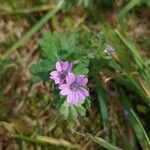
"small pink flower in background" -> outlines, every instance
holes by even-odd
[[[87,84],[88,80],[84,75],[75,76],[73,73],[69,73],[66,77],[66,83],[59,86],[59,88],[61,91],[60,93],[63,95],[67,95],[67,102],[70,104],[76,105],[79,102],[85,100],[85,98],[89,96],[89,92],[83,87]]]
[[[50,74],[50,78],[55,81],[55,84],[59,84],[60,85],[65,83],[66,77],[68,74],[69,73],[70,73],[72,68],[72,64],[67,61],[63,62],[62,60],[61,62],[57,62],[56,65],[56,70],[51,72]]]
[[[106,44],[106,48],[105,48],[108,53],[111,53],[115,51],[115,48],[112,46],[108,44]]]

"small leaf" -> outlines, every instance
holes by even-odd
[[[78,105],[76,109],[78,110],[76,111],[80,114],[78,115],[85,116],[86,111],[84,107],[80,104],[81,105]]]
[[[37,73],[37,74],[32,76],[32,80],[30,81],[34,84],[37,83],[41,81],[48,81],[49,79],[49,72],[41,72]]]
[[[40,60],[37,64],[33,64],[29,69],[29,71],[33,74],[35,74],[41,72],[49,72],[53,69],[55,64],[52,60],[48,59],[44,60]]]
[[[75,119],[79,116],[78,115],[76,108],[74,106],[70,106],[69,109],[70,114],[70,118]]]
[[[78,75],[82,74],[87,75],[89,71],[88,67],[87,69],[88,63],[89,62],[84,62],[86,63],[79,63],[75,69],[74,68],[74,73]]]
[[[35,84],[43,80],[38,76],[33,75],[31,80],[32,84]]]
[[[63,104],[65,106],[66,105],[65,102],[66,98],[65,97],[60,95],[59,90],[55,87],[53,91],[54,91],[55,97],[55,103],[57,108],[61,107]]]
[[[85,103],[83,105],[86,109],[90,107],[91,105],[91,101],[88,97],[85,101]]]
[[[76,51],[78,48],[77,43],[78,45],[78,41],[77,38],[78,38],[76,34],[67,35],[58,33],[56,32],[50,33],[52,32],[48,32],[43,34],[43,38],[39,41],[39,43],[43,51],[42,52],[43,56],[46,58],[58,58],[58,56],[62,58],[61,55],[62,57],[62,52],[63,52],[65,51],[63,50],[67,50],[67,53],[65,53],[66,54],[70,53],[72,51]],[[65,57],[64,53],[63,54],[64,58]]]
[[[59,96],[59,93],[58,96],[56,98],[56,104],[59,110],[60,114],[61,114],[66,118],[76,119],[77,118],[80,116],[85,116],[86,112],[86,103],[85,103],[87,100],[78,104],[79,105],[69,105],[66,100],[66,97],[62,96]],[[57,95],[56,92],[55,95]]]
[[[56,33],[51,33],[47,32],[43,34],[43,38],[39,41],[39,45],[40,45],[43,51],[42,50],[42,55],[47,58],[47,57],[54,56],[55,56],[55,55],[60,48],[61,50],[60,40],[59,42],[58,34]]]
[[[59,107],[60,115],[61,113],[64,117],[68,118],[69,116],[69,108],[66,102],[65,102]]]

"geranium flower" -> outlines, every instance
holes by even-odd
[[[84,75],[75,76],[73,73],[69,73],[66,77],[66,84],[63,84],[59,86],[60,91],[61,89],[60,93],[63,95],[66,95],[67,97],[67,101],[70,105],[71,104],[75,105],[80,101],[86,100],[84,99],[89,96],[89,92],[83,87],[87,84],[88,80]]]
[[[105,50],[110,53],[114,52],[115,50],[115,48],[108,44],[106,44],[106,46]]]
[[[50,78],[54,80],[55,82],[55,84],[59,84],[60,85],[65,83],[66,75],[67,77],[68,73],[70,73],[72,68],[72,64],[67,61],[63,62],[62,60],[61,62],[57,62],[56,65],[56,70],[51,72],[50,74]]]

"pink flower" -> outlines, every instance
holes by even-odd
[[[107,52],[111,53],[115,51],[115,48],[112,46],[107,44],[105,49],[106,49]]]
[[[75,76],[73,73],[69,73],[66,77],[66,83],[59,86],[59,88],[61,91],[60,93],[63,95],[67,95],[67,101],[70,105],[71,104],[75,105],[80,101],[86,100],[84,99],[89,96],[89,92],[83,87],[87,84],[88,80],[84,75]]]
[[[57,62],[56,65],[56,70],[51,72],[50,74],[50,78],[54,80],[55,82],[55,84],[59,84],[60,85],[65,83],[66,77],[67,76],[70,71],[71,73],[72,65],[72,64],[67,61],[63,62],[62,60],[61,62]]]

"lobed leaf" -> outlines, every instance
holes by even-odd
[[[66,100],[62,103],[64,104],[62,104],[58,107],[60,112],[60,114],[61,114],[66,118],[76,119],[77,118],[80,116],[85,116],[86,112],[85,105],[84,107],[85,102],[83,103],[79,103],[79,104],[75,106],[76,105],[69,105],[66,101]]]
[[[77,76],[78,75],[82,74],[87,75],[89,71],[90,70],[86,67],[88,67],[89,63],[87,60],[86,62],[82,62],[78,64],[76,68],[75,67],[74,72]]]
[[[65,52],[65,54],[67,54],[73,51],[77,50],[77,45],[78,41],[77,40],[77,36],[76,34],[66,35],[55,32],[51,33],[52,32],[47,32],[43,34],[43,38],[39,41],[39,43],[42,49],[42,55],[46,58],[50,58],[54,57],[58,59],[59,57],[59,53],[61,57],[61,54]]]

